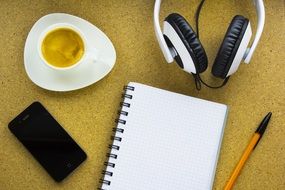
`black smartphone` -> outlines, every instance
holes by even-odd
[[[87,157],[86,153],[79,146],[71,137],[52,116],[39,102],[34,102],[14,119],[10,122],[8,126],[10,130],[17,138],[28,150],[33,156],[36,159],[55,181],[60,182],[82,163]]]

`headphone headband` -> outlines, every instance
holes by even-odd
[[[257,23],[257,28],[254,40],[251,46],[252,47],[247,48],[247,51],[244,56],[244,61],[245,63],[249,63],[260,39],[261,35],[263,31],[265,20],[265,10],[263,0],[254,0],[254,4],[256,9],[258,22]],[[155,1],[154,10],[154,24],[155,34],[160,46],[160,47],[167,62],[170,63],[174,61],[173,56],[174,53],[169,49],[163,36],[159,22],[159,14],[160,10],[161,0],[157,0]]]
[[[244,57],[244,62],[248,64],[250,61],[252,57],[253,53],[254,52],[259,41],[264,28],[265,20],[265,10],[263,0],[254,0],[254,2],[253,2],[256,9],[257,17],[257,28],[254,40],[250,48],[247,48],[247,51]]]
[[[155,34],[161,49],[165,58],[168,63],[170,63],[174,61],[174,59],[169,49],[163,36],[159,22],[159,14],[160,10],[161,0],[157,0],[155,1],[154,12],[154,24]]]

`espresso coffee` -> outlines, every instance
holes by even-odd
[[[42,54],[47,63],[55,67],[66,68],[64,67],[69,67],[75,64],[81,59],[84,54],[85,49],[84,48],[84,44],[82,39],[80,35],[75,31],[69,28],[59,28],[51,31],[47,33],[42,42],[41,47]]]

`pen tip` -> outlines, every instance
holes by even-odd
[[[272,117],[272,112],[269,112],[266,116],[266,118],[270,119],[271,115]]]
[[[270,119],[272,115],[272,112],[269,112],[264,118],[260,124],[256,131],[256,133],[258,133],[262,135],[265,131],[269,122]]]

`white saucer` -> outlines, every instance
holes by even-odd
[[[100,80],[109,73],[115,64],[116,56],[115,48],[110,40],[102,31],[92,24],[78,17],[67,14],[59,13],[53,13],[40,18],[34,25],[29,33],[25,44],[24,55],[24,63],[27,74],[32,81],[37,85],[45,89],[55,91],[70,91],[86,87]],[[64,71],[58,71],[48,67],[48,66],[43,63],[37,51],[37,44],[41,33],[49,26],[58,23],[68,23],[74,25],[79,28],[86,37],[91,47],[97,50],[96,61],[95,63],[83,63],[70,70]]]

